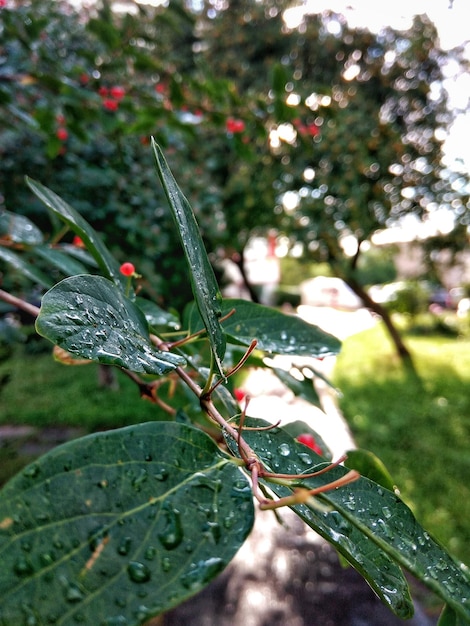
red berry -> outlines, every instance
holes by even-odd
[[[135,272],[135,267],[132,263],[128,262],[124,262],[120,267],[120,271],[123,275],[128,277],[132,276]]]
[[[243,132],[245,129],[245,124],[243,120],[232,118],[228,118],[226,121],[226,128],[227,132],[232,133],[234,134]]]
[[[68,137],[68,131],[63,127],[59,127],[56,132],[56,134],[57,138],[61,141],[66,141]]]
[[[98,90],[98,92],[100,96],[105,97],[109,95],[109,90],[107,87],[103,86],[101,86]]]
[[[103,102],[103,107],[109,111],[113,111],[113,112],[117,110],[119,106],[119,104],[116,100],[110,99],[104,99]]]
[[[315,439],[311,433],[305,433],[300,435],[296,438],[298,442],[303,444],[310,448],[318,454],[322,455],[323,452],[320,446],[316,443]]]
[[[234,391],[234,395],[237,401],[240,402],[245,398],[246,394],[243,390],[239,388],[235,388]]]
[[[110,88],[109,93],[111,96],[117,100],[121,100],[125,95],[125,89],[121,86],[114,86]]]
[[[85,248],[85,245],[83,241],[79,236],[75,235],[73,238],[72,243],[72,245],[77,246],[75,247]]]

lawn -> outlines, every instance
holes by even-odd
[[[406,342],[414,357],[422,385],[406,377],[381,324],[373,328],[351,337],[345,341],[334,372],[334,381],[343,393],[340,406],[352,430],[358,446],[371,450],[381,458],[390,471],[405,501],[410,505],[419,521],[458,558],[470,565],[470,340],[434,336],[406,337]]]

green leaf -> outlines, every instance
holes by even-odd
[[[127,286],[127,280],[119,271],[119,265],[107,248],[98,234],[79,213],[52,191],[40,183],[26,177],[26,181],[28,185],[35,194],[47,207],[73,230],[82,240],[104,274],[116,284],[121,286],[124,290]]]
[[[203,432],[183,424],[154,422],[87,436],[57,447],[10,481],[0,493],[0,623],[4,626],[17,626],[21,624],[53,624],[60,626],[83,624],[136,626],[180,603],[201,589],[229,563],[253,527],[253,506],[250,485],[238,467],[221,453],[213,441]]]
[[[340,351],[341,343],[338,339],[309,323],[294,315],[288,315],[269,307],[241,299],[224,299],[222,305],[222,316],[227,315],[231,310],[236,311],[223,324],[223,329],[227,336],[227,340],[239,344],[249,346],[254,339],[258,340],[257,348],[265,352],[293,356],[307,356],[315,358],[321,358],[336,354]],[[194,310],[190,322],[192,332],[200,329],[200,323]]]
[[[221,314],[221,305],[222,297],[211,265],[193,212],[189,203],[177,184],[160,149],[152,137],[152,146],[154,151],[157,167],[157,171],[174,217],[189,268],[193,293],[210,342],[216,366],[222,376],[222,361],[225,353],[226,343],[225,336],[219,321]]]
[[[291,507],[311,528],[335,547],[338,551],[365,579],[378,596],[395,614],[404,619],[409,618],[414,612],[407,582],[401,570],[385,552],[373,543],[335,507],[329,512],[304,506]],[[268,471],[294,475],[318,470],[326,465],[325,459],[303,445],[297,442],[280,427],[267,432],[245,431],[244,438],[259,457]],[[289,487],[263,481],[271,491],[280,497],[291,495],[294,488],[303,485],[313,488],[329,482],[345,472],[340,468],[334,476],[334,470],[312,479],[297,480]],[[267,426],[267,421],[250,418],[245,421],[247,426]],[[337,491],[349,503],[349,486]],[[236,444],[226,435],[227,445],[237,455]]]
[[[161,308],[153,302],[140,297],[135,300],[136,305],[143,311],[149,325],[153,329],[169,329],[173,331],[180,329],[180,323],[178,318],[176,315]]]
[[[137,372],[161,375],[185,363],[185,358],[171,353],[157,350],[150,342],[147,323],[141,310],[129,299],[114,284],[104,277],[89,275],[80,275],[65,279],[57,284],[44,295],[36,325],[37,332],[72,354],[105,364],[116,365]]]
[[[44,273],[18,254],[11,250],[0,246],[0,258],[12,267],[34,282],[46,288],[51,286],[52,282]]]
[[[312,506],[300,505],[293,508],[309,525],[336,546],[338,550],[366,579],[382,600],[398,615],[403,618],[410,615],[412,608],[405,580],[396,564],[400,564],[446,601],[456,613],[466,619],[470,620],[470,576],[467,568],[452,557],[420,526],[410,510],[397,495],[366,478],[362,478],[346,486],[316,497],[333,509],[326,512]],[[270,471],[291,474],[305,473],[319,469],[323,459],[310,450],[306,454],[305,449],[280,428],[267,432],[245,431],[244,438]],[[342,467],[337,467],[319,476],[296,481],[289,487],[266,482],[270,489],[280,497],[291,494],[294,487],[303,486],[312,489],[338,479],[348,471]],[[263,420],[248,420],[247,425],[267,425]]]
[[[36,245],[43,242],[43,237],[39,228],[27,218],[21,215],[18,215],[8,211],[4,210],[0,212],[0,235],[6,237],[12,242],[17,244]]]
[[[454,610],[447,605],[445,605],[441,614],[438,621],[437,626],[468,626],[469,622],[460,616],[456,614]]]
[[[347,452],[347,460],[344,462],[346,467],[357,470],[361,475],[370,479],[376,483],[392,491],[394,490],[395,484],[391,475],[381,460],[374,454],[368,450],[360,449],[355,449]]]
[[[44,245],[45,246],[35,246],[33,252],[42,259],[46,261],[50,266],[54,266],[60,270],[64,275],[69,276],[86,273],[87,269],[84,265],[59,249]]]
[[[318,408],[322,409],[321,401],[311,379],[304,377],[303,380],[299,380],[293,376],[290,372],[279,368],[271,368],[281,382],[285,385],[295,394],[296,398],[301,398],[305,400]]]

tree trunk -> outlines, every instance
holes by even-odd
[[[249,280],[246,272],[244,254],[244,249],[240,252],[236,252],[232,254],[231,259],[238,267],[240,271],[245,286],[249,294],[252,301],[259,304],[259,297]]]
[[[381,317],[391,338],[397,353],[408,373],[418,380],[419,376],[414,365],[413,359],[398,330],[394,324],[390,314],[381,304],[374,301],[363,287],[355,279],[343,277],[347,284],[362,301],[366,307]]]

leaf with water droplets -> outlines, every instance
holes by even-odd
[[[127,280],[119,271],[119,265],[117,261],[111,254],[105,245],[102,239],[85,219],[77,211],[51,190],[40,183],[26,176],[26,182],[30,188],[35,194],[48,208],[52,213],[64,222],[82,239],[85,244],[87,249],[96,261],[104,275],[118,285],[125,289],[127,284]]]
[[[363,575],[382,600],[398,615],[403,618],[409,617],[413,610],[405,578],[401,572],[400,566],[404,567],[447,602],[457,615],[470,620],[470,575],[467,567],[456,560],[421,527],[410,510],[395,493],[369,479],[362,477],[357,481],[317,496],[318,500],[332,508],[329,512],[306,505],[292,507],[302,519],[334,545],[357,570]],[[324,459],[308,450],[309,464],[305,455],[305,447],[295,441],[281,427],[267,432],[247,430],[243,436],[270,471],[291,474],[305,473],[317,470],[324,466]],[[291,488],[266,481],[266,485],[279,497],[290,495],[295,487],[302,486],[312,489],[333,481],[344,475],[348,470],[340,465],[319,476],[294,481]],[[255,419],[246,421],[248,426],[266,426],[267,422]],[[228,444],[236,452],[236,445],[227,438]],[[288,447],[291,454],[285,453]]]
[[[222,365],[226,347],[226,340],[219,321],[221,313],[220,309],[222,297],[211,265],[192,209],[173,176],[160,148],[152,138],[152,145],[154,152],[158,174],[169,203],[188,265],[193,294],[206,329],[217,369],[223,376]]]
[[[223,329],[227,336],[227,341],[240,345],[249,346],[254,339],[258,341],[257,348],[268,353],[280,354],[294,356],[307,356],[315,358],[321,358],[338,354],[342,343],[335,337],[294,315],[288,315],[276,309],[241,299],[224,299],[222,306],[222,316],[228,315],[231,311],[235,311],[228,319],[223,322]],[[195,309],[190,314],[190,327],[192,332],[199,330],[202,326]]]
[[[74,626],[78,623],[136,626],[182,602],[205,586],[230,562],[252,528],[254,511],[250,484],[238,466],[225,456],[206,434],[190,426],[176,423],[154,422],[88,436],[57,447],[10,481],[0,493],[0,625],[5,626],[53,623],[62,626]]]
[[[45,294],[42,300],[40,313],[36,321],[37,332],[73,355],[111,365],[116,365],[137,372],[161,375],[185,363],[185,359],[181,356],[158,350],[150,342],[147,322],[142,312],[132,301],[125,297],[121,290],[110,281],[100,276],[88,275],[80,275],[65,279],[57,284]]]

